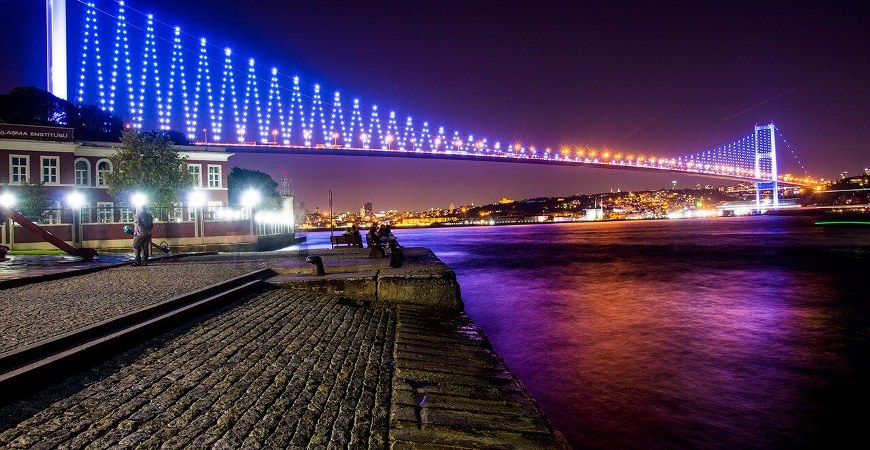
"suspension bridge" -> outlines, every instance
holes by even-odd
[[[46,0],[48,41],[48,86],[51,93],[79,104],[92,104],[125,120],[132,129],[179,130],[195,144],[233,147],[246,151],[465,159],[582,166],[689,174],[755,183],[757,205],[763,190],[771,190],[774,210],[778,208],[778,189],[782,186],[809,186],[815,183],[774,124],[757,125],[727,143],[678,156],[638,154],[614,150],[559,146],[553,147],[508,143],[435,125],[406,116],[403,121],[394,110],[383,115],[378,105],[363,106],[357,98],[347,101],[339,92],[325,93],[317,83],[304,91],[299,77],[284,75],[278,68],[258,65],[254,58],[239,58],[231,49],[212,46],[205,37],[195,37],[122,1]],[[776,156],[785,146],[804,175],[783,174]],[[78,9],[77,33],[68,33],[67,6]],[[75,61],[76,77],[68,77],[70,59]]]

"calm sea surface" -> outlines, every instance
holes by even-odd
[[[555,425],[577,448],[658,448],[691,447],[722,448],[868,446],[870,438],[870,228],[819,228],[808,218],[750,217],[713,219],[402,230],[394,231],[403,246],[427,246],[458,273],[466,309]],[[327,233],[309,233],[309,247],[328,245]]]

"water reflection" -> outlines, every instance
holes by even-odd
[[[860,431],[859,417],[845,412],[868,399],[868,285],[864,279],[870,258],[870,234],[865,230],[832,230],[813,227],[810,220],[783,218],[747,218],[703,220],[550,225],[396,231],[403,245],[429,247],[457,271],[468,313],[483,327],[495,347],[560,430],[577,446],[602,448],[625,447],[767,447],[847,444],[865,440]]]

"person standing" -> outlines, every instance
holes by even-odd
[[[151,234],[153,226],[153,218],[144,205],[136,209],[133,219],[133,246],[135,257],[135,261],[133,265],[137,266],[141,265],[143,266],[147,264],[150,253],[151,239]]]

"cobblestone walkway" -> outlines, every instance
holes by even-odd
[[[106,270],[88,275],[38,283],[0,290],[0,354],[51,337],[111,318],[225,280],[271,266],[288,258],[286,254],[274,253],[269,256],[219,255],[157,261],[144,267],[125,266]]]
[[[386,448],[395,318],[391,310],[357,306],[308,292],[275,289],[194,325],[154,340],[52,390],[0,410],[0,446],[46,448],[247,448]]]

